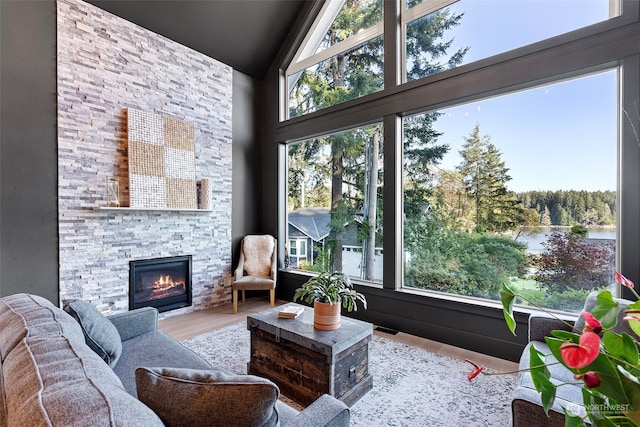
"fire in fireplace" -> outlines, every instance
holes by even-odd
[[[175,257],[130,261],[129,300],[130,310],[147,306],[155,307],[161,312],[188,306],[192,304],[191,275],[191,267],[192,259],[191,255]]]

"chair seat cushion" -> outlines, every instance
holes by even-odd
[[[563,415],[563,407],[574,413],[581,416],[585,416],[586,412],[582,404],[582,387],[573,377],[573,373],[561,364],[555,359],[546,343],[533,341],[526,346],[522,354],[519,364],[519,371],[517,385],[513,395],[513,401],[520,400],[527,401],[535,404],[541,406],[540,394],[536,390],[529,368],[530,364],[530,347],[533,346],[539,351],[546,356],[543,360],[547,364],[551,377],[551,382],[559,386],[556,391],[556,397],[553,404],[550,409]]]
[[[243,277],[233,282],[233,290],[266,290],[275,288],[275,281],[270,278],[266,276],[243,276]]]

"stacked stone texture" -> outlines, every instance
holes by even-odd
[[[128,309],[129,260],[192,255],[193,308],[177,310],[175,314],[230,302],[231,245],[232,137],[232,69],[226,65],[79,0],[59,0],[57,4],[58,100],[58,156],[60,300],[79,298],[89,301],[101,309],[116,311]],[[97,209],[106,205],[106,181],[109,176],[119,176],[121,197],[125,205],[128,201],[127,124],[126,110],[133,108],[195,123],[197,178],[210,178],[213,189],[212,212],[158,211],[111,211]]]

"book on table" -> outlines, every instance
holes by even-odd
[[[304,307],[292,306],[285,306],[279,311],[278,316],[280,318],[295,318],[299,315],[304,311]]]

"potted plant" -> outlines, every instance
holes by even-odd
[[[545,340],[555,361],[548,359],[549,354],[545,354],[535,347],[531,347],[529,368],[524,369],[531,372],[533,385],[540,395],[544,411],[548,414],[555,400],[557,388],[565,384],[552,381],[550,365],[561,364],[572,372],[576,382],[583,382],[582,395],[586,416],[576,415],[569,406],[564,407],[565,426],[585,426],[588,420],[592,426],[640,426],[640,370],[639,366],[640,328],[640,296],[634,289],[634,283],[616,271],[615,281],[629,289],[637,300],[625,308],[621,320],[619,314],[623,309],[608,290],[600,291],[591,312],[581,312],[585,322],[583,331],[573,331],[574,324],[567,324],[568,330],[554,330]],[[513,306],[516,296],[522,297],[504,284],[501,294],[504,318],[510,331],[515,334],[516,323],[513,313]],[[475,368],[468,374],[469,382],[483,372],[484,367],[467,360]],[[634,335],[626,332],[613,332],[614,328],[620,320],[627,323]],[[552,313],[538,307],[551,316],[561,320]]]
[[[342,306],[348,311],[357,311],[357,301],[361,302],[366,309],[367,305],[365,296],[355,290],[347,274],[339,272],[329,273],[323,272],[311,279],[295,291],[294,296],[294,301],[301,299],[314,306],[314,327],[323,330],[332,330],[340,328],[340,312]]]

